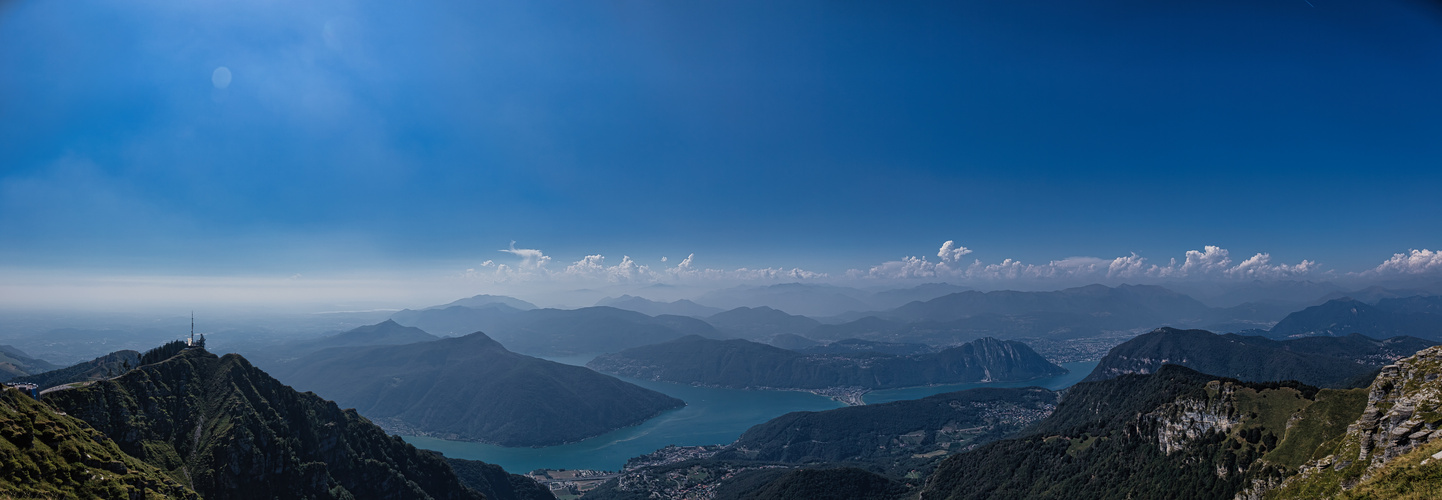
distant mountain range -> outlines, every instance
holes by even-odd
[[[1378,338],[1407,334],[1442,339],[1442,330],[1441,295],[1381,299],[1376,305],[1336,301],[1300,311],[1289,301],[1250,301],[1223,307],[1211,307],[1186,295],[1155,285],[1092,285],[1044,292],[956,290],[962,287],[938,284],[878,292],[826,285],[788,284],[719,290],[691,301],[657,302],[629,295],[601,302],[610,305],[571,310],[545,309],[523,311],[492,300],[473,307],[456,305],[395,313],[396,322],[448,336],[482,330],[515,351],[540,355],[565,355],[615,351],[695,334],[711,338],[740,338],[767,342],[786,334],[780,342],[795,348],[797,338],[823,342],[853,338],[873,341],[947,346],[978,338],[1063,340],[1120,335],[1162,327],[1195,328],[1241,332],[1270,331],[1269,336],[1280,337],[1358,333]],[[1336,289],[1335,285],[1299,282],[1284,285],[1258,284],[1246,289],[1259,298],[1270,290],[1296,295]],[[719,304],[791,304],[795,310],[831,313],[845,308],[846,312],[817,319],[779,306],[743,305],[715,313],[706,301]],[[880,311],[872,306],[890,300],[930,297]]]
[[[1129,323],[1141,319],[1148,321],[1166,321],[1176,319],[1202,319],[1208,312],[1208,307],[1192,298],[1158,286],[1142,285],[1122,285],[1115,287],[1099,284],[1050,292],[1030,292],[1008,291],[978,292],[974,291],[955,293],[924,302],[916,302],[898,308],[890,312],[891,317],[915,321],[950,321],[982,314],[1012,315],[1033,313],[1076,314],[1108,318],[1126,318],[1118,320]]]
[[[1289,338],[1313,336],[1342,336],[1357,333],[1376,338],[1406,335],[1442,340],[1442,296],[1420,296],[1382,298],[1373,305],[1350,298],[1338,298],[1288,315],[1271,328],[1269,335],[1280,338]]]
[[[457,300],[443,305],[433,306],[426,309],[443,309],[456,306],[472,308],[482,308],[489,305],[498,304],[519,310],[530,310],[539,308],[535,305],[526,301],[507,296],[483,294]]]
[[[1165,326],[1198,326],[1215,325],[1233,329],[1267,327],[1291,310],[1263,304],[1249,303],[1227,308],[1213,308],[1182,294],[1158,286],[1142,285],[1090,285],[1049,292],[995,291],[991,292],[966,291],[942,296],[926,301],[912,302],[892,310],[844,315],[849,321],[821,325],[804,335],[810,338],[823,341],[847,338],[946,345],[964,339],[984,337],[1066,339],[1091,337]]]
[[[791,283],[760,287],[744,286],[710,291],[696,297],[694,301],[701,304],[727,310],[743,307],[768,307],[794,314],[817,317],[831,316],[854,311],[863,311],[876,309],[864,300],[871,294],[858,289],[831,285]]]
[[[1166,364],[1180,365],[1206,373],[1255,382],[1293,380],[1316,386],[1340,388],[1366,386],[1381,367],[1437,343],[1413,337],[1397,337],[1379,340],[1356,334],[1345,337],[1321,337],[1279,341],[1257,336],[1217,335],[1207,331],[1161,328],[1128,341],[1112,349],[1085,380],[1096,381],[1133,373],[1154,373]]]
[[[123,452],[167,473],[174,481],[191,487],[204,498],[259,499],[288,498],[340,499],[376,499],[417,498],[481,500],[482,494],[463,486],[441,456],[417,449],[390,435],[355,413],[309,393],[295,392],[234,354],[219,357],[197,349],[184,349],[169,359],[137,368],[115,379],[47,394],[45,403],[94,427],[76,432],[104,432]]]
[[[0,381],[5,381],[18,377],[54,370],[62,367],[34,358],[17,348],[7,345],[0,345]]]
[[[381,345],[399,345],[436,340],[438,337],[418,328],[403,326],[390,319],[377,324],[358,327],[342,333],[317,339],[289,344],[283,347],[289,354],[298,355],[338,347],[370,346]]]
[[[355,407],[361,414],[394,432],[491,443],[506,446],[545,446],[575,441],[646,421],[660,412],[685,405],[680,400],[580,367],[561,364],[514,353],[480,332],[465,336],[403,345],[337,348],[318,351],[272,368],[277,377],[298,389],[313,391],[346,407]]]
[[[619,297],[608,297],[599,301],[595,305],[634,311],[653,316],[668,315],[689,316],[703,318],[723,311],[719,308],[704,306],[683,298],[672,302],[660,302],[629,295],[623,295]]]
[[[461,306],[416,311],[408,310],[397,313],[391,317],[399,324],[421,328],[427,332],[450,335],[463,335],[481,331],[516,352],[538,355],[568,355],[604,352],[665,341],[688,335],[700,335],[715,338],[725,336],[705,321],[690,317],[669,315],[653,317],[641,313],[609,307],[590,307],[572,310],[552,309],[518,310],[502,304],[491,304],[478,309]]]
[[[814,319],[798,315],[794,315],[768,307],[762,306],[757,308],[741,307],[706,317],[705,321],[727,336],[756,340],[771,337],[778,334],[803,334],[817,328],[821,323]]]
[[[873,389],[987,381],[1025,380],[1067,373],[1064,369],[1047,361],[1022,343],[985,338],[935,353],[901,356],[868,351],[858,352],[834,352],[810,355],[740,339],[718,340],[690,336],[672,341],[628,349],[618,353],[599,356],[586,365],[596,370],[635,378],[735,388],[819,389],[845,387]]]

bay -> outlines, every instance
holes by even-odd
[[[652,452],[669,445],[690,446],[732,443],[748,428],[792,411],[820,411],[842,407],[842,403],[801,391],[761,391],[699,387],[683,384],[619,377],[623,380],[684,400],[688,406],[666,412],[641,424],[573,443],[540,448],[516,448],[415,436],[402,436],[404,440],[420,448],[438,451],[449,457],[478,460],[499,465],[511,473],[524,473],[537,469],[567,469],[620,470],[627,459]],[[1071,372],[1059,377],[1018,382],[960,384],[875,391],[867,394],[864,399],[869,404],[915,398],[978,387],[1010,387],[1039,386],[1054,390],[1068,387],[1087,375],[1098,361],[1062,364]],[[582,365],[594,356],[573,356],[546,359],[567,364]]]
[[[675,397],[687,403],[685,407],[669,411],[639,425],[618,430],[574,443],[540,448],[516,448],[422,437],[402,436],[406,441],[420,448],[438,451],[449,457],[478,460],[500,465],[509,472],[524,473],[540,468],[565,469],[620,470],[627,459],[652,452],[670,445],[688,446],[732,443],[749,427],[793,411],[818,411],[843,407],[840,403],[827,398],[799,391],[755,391],[698,387],[682,384],[633,379],[621,377],[625,381]]]

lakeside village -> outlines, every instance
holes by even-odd
[[[628,459],[622,471],[568,470],[538,469],[525,475],[550,489],[557,498],[563,500],[578,497],[608,481],[640,468],[666,465],[687,460],[710,458],[722,449],[723,445],[689,446],[670,445],[652,453]]]

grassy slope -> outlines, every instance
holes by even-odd
[[[48,407],[13,389],[4,389],[0,395],[0,465],[0,498],[136,498],[142,489],[152,495],[167,498],[198,498],[196,494],[178,483],[156,468],[123,453],[117,445],[103,434],[78,419],[56,413]]]

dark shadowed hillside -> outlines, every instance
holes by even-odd
[[[715,499],[720,500],[888,500],[905,498],[912,492],[900,482],[879,474],[855,467],[807,469],[780,469],[749,471],[716,489]]]
[[[116,441],[122,451],[161,469],[179,482],[190,485],[205,498],[260,499],[286,498],[425,499],[480,499],[480,494],[463,486],[441,456],[414,448],[352,412],[309,393],[301,393],[287,387],[232,353],[221,358],[200,350],[185,350],[167,360],[143,366],[115,379],[48,394],[45,402],[85,421]]]
[[[487,500],[554,500],[555,497],[548,488],[525,476],[509,473],[499,466],[479,461],[451,458],[446,459],[455,472],[462,484],[485,495]]]
[[[396,432],[492,443],[508,446],[540,446],[575,441],[639,423],[665,410],[684,405],[682,401],[582,368],[512,353],[479,331],[467,336],[406,345],[331,349],[317,352],[275,368],[277,377],[301,390],[311,390],[346,407],[354,407],[363,415]]]
[[[802,464],[850,462],[872,464],[901,477],[911,470],[928,470],[930,465],[950,454],[960,453],[976,445],[1003,438],[1037,422],[1051,413],[1061,394],[1032,386],[1028,388],[983,388],[935,395],[920,399],[842,408],[818,412],[793,412],[750,428],[733,444],[717,455],[716,459],[737,459]]]
[[[587,365],[600,371],[638,378],[737,388],[785,388],[818,389],[836,387],[886,388],[984,381],[1025,380],[1062,374],[1065,370],[1049,362],[1021,343],[991,339],[982,339],[936,353],[904,356],[864,352],[843,354],[833,353],[809,355],[740,339],[721,341],[692,336],[673,341],[629,349],[618,353],[599,356]]]
[[[1364,387],[1380,367],[1436,343],[1412,337],[1400,337],[1384,340],[1376,340],[1358,335],[1343,337],[1324,337],[1279,341],[1261,337],[1230,334],[1218,335],[1202,330],[1182,330],[1162,328],[1135,338],[1113,348],[1085,380],[1092,381],[1105,379],[1128,373],[1152,373],[1165,364],[1176,364],[1207,373],[1250,381],[1296,380],[1321,387]]]

